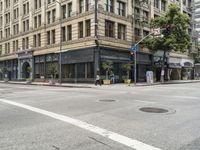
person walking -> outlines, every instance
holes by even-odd
[[[196,80],[199,80],[199,73],[196,73]]]
[[[95,85],[97,86],[98,83],[101,87],[101,82],[100,75],[98,73],[96,76]]]
[[[111,71],[110,76],[111,83],[115,84],[113,83],[115,83],[115,76],[113,72],[114,71]]]

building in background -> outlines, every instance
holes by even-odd
[[[168,79],[173,80],[188,79],[192,79],[194,76],[194,61],[193,56],[196,52],[197,54],[197,46],[195,29],[194,14],[194,0],[172,0],[167,2],[172,2],[177,3],[180,7],[181,12],[184,13],[188,14],[191,19],[191,23],[188,29],[188,32],[191,36],[191,48],[185,53],[181,53],[173,52],[169,53],[167,61],[167,66],[168,66],[166,71],[167,73],[166,75]]]
[[[198,42],[197,45],[200,41],[200,0],[195,0],[195,23],[196,35],[198,39]],[[198,79],[200,77],[200,63],[198,62],[196,62],[195,65],[195,72],[196,76],[199,76],[199,77],[196,78]]]
[[[195,19],[196,27],[195,25],[198,37],[198,41],[200,41],[200,0],[195,0]]]
[[[103,61],[110,60],[113,62],[113,70],[116,81],[121,82],[125,76],[126,72],[121,69],[121,65],[131,61],[129,51],[131,45],[150,33],[149,23],[152,18],[165,14],[168,4],[175,1],[180,7],[182,12],[187,14],[193,19],[192,7],[193,5],[193,0],[102,0],[69,0],[67,1],[59,0],[34,0],[0,0],[0,68],[6,67],[9,68],[9,80],[23,80],[30,76],[37,81],[44,81],[51,78],[51,65],[56,64],[56,78],[59,79],[59,69],[60,39],[62,47],[61,51],[62,53],[61,61],[62,67],[62,82],[93,82],[96,73],[99,69],[102,76],[106,74],[101,65]],[[167,75],[169,79],[181,79],[181,72],[183,68],[194,68],[193,53],[197,52],[192,47],[188,52],[183,54],[179,53],[169,53],[167,62],[169,67]],[[137,77],[138,81],[145,81],[145,75],[147,70],[158,63],[162,56],[159,52],[154,54],[145,49],[141,44],[137,56]],[[98,12],[95,14],[95,2],[98,2]],[[156,70],[157,80],[159,80],[160,69]],[[32,68],[32,72],[30,75],[27,71],[28,66]],[[188,29],[192,36],[193,25]],[[0,73],[0,78],[3,79],[3,73]],[[133,71],[131,75],[133,79]]]

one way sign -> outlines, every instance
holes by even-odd
[[[138,48],[138,46],[137,45],[133,45],[130,50],[132,52],[136,52]]]

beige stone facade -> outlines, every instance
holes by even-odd
[[[20,53],[24,53],[31,52],[34,60],[34,57],[42,55],[55,54],[60,52],[60,39],[62,35],[60,27],[60,18],[62,27],[65,27],[65,39],[62,43],[62,51],[65,52],[96,47],[95,38],[95,12],[94,10],[95,0],[19,0],[0,0],[0,63],[9,60],[18,59]],[[128,53],[131,45],[151,32],[149,25],[150,20],[154,17],[159,16],[164,14],[168,4],[172,2],[175,2],[179,4],[182,12],[187,13],[192,17],[192,12],[191,8],[193,4],[193,0],[115,0],[98,0],[98,34],[99,46],[110,49],[117,50]],[[111,21],[110,26],[113,22],[113,29],[109,28],[110,30],[114,30],[112,36],[106,36],[106,21]],[[171,56],[192,59],[192,55],[189,53],[182,55],[176,53],[172,53]],[[80,31],[79,26],[79,22],[83,22],[83,34],[82,38],[79,38]],[[90,20],[90,25],[89,29],[90,35],[86,37],[88,27],[86,27],[86,20]],[[68,34],[67,27],[71,25],[71,39],[67,40]],[[139,50],[143,54],[152,54],[145,48]],[[48,44],[48,30],[50,35],[50,44]],[[19,72],[17,79],[21,79]],[[60,10],[65,4],[66,8]],[[109,7],[113,4],[113,8]],[[60,14],[64,14],[64,18]],[[55,33],[55,37],[51,36]],[[51,15],[48,16],[49,11]],[[19,61],[18,66],[19,68]]]

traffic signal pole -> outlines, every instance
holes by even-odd
[[[166,30],[170,33],[168,34],[170,34],[172,26],[171,25],[167,25],[167,26],[168,27],[164,28],[159,29],[161,28],[153,29],[155,30],[144,37],[133,46],[137,47],[138,45],[139,44],[145,40],[145,39],[153,34],[156,36],[157,35],[161,35],[161,32],[159,31]],[[137,79],[136,74],[137,76],[137,57],[136,53],[137,55],[137,50],[135,50],[134,53],[134,85],[136,85]]]
[[[137,79],[136,74],[137,76],[137,55],[136,57],[137,53],[135,50],[134,55],[134,85],[136,85]]]
[[[137,81],[137,76],[136,78],[137,74],[137,52],[135,49],[134,54],[134,85],[136,85]],[[143,41],[148,37],[153,34],[155,33],[153,32],[150,33],[146,36],[144,37],[133,46],[137,47],[138,45],[139,44]]]
[[[156,32],[152,32],[150,33],[144,37],[138,42],[134,45],[136,46],[146,39],[146,38],[155,33]]]

